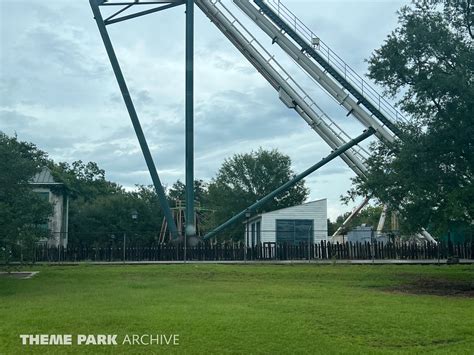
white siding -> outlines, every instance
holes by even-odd
[[[47,240],[47,244],[51,246],[58,246],[61,244],[66,247],[67,243],[67,231],[65,231],[64,218],[65,208],[65,204],[64,197],[61,195],[54,194],[50,189],[46,188],[34,188],[33,191],[42,193],[49,192],[49,201],[53,206],[53,211],[52,215],[49,219],[48,228],[51,234],[49,239]]]
[[[325,199],[309,202],[304,204],[287,208],[265,213],[260,216],[261,220],[261,242],[276,242],[276,219],[313,220],[314,222],[314,241],[319,242],[323,240],[327,241],[327,200]],[[254,219],[250,221],[250,225],[258,220]]]

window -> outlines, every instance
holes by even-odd
[[[49,202],[49,193],[48,191],[46,192],[36,192],[36,193],[39,197],[39,198]],[[38,227],[44,230],[47,230],[48,228],[48,223],[46,222],[47,223],[39,224]]]
[[[45,199],[44,200],[49,202],[49,192],[36,192],[41,199]]]
[[[313,240],[313,220],[285,219],[286,220],[276,220],[276,241],[279,243],[283,243],[298,244],[302,242],[307,243],[309,238],[311,243]]]

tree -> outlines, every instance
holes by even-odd
[[[453,221],[463,221],[470,224],[474,218],[473,187],[474,175],[474,54],[472,30],[473,19],[470,1],[451,2],[447,1],[417,1],[411,6],[402,7],[399,13],[399,26],[369,60],[369,76],[386,89],[386,93],[394,97],[402,92],[399,107],[411,116],[411,120],[402,126],[403,138],[390,147],[379,143],[372,147],[373,153],[368,162],[369,170],[368,179],[356,178],[354,187],[347,197],[370,194],[398,209],[406,232],[414,232],[428,226],[440,234]]]
[[[30,183],[34,175],[44,167],[47,161],[47,155],[32,144],[18,141],[17,137],[9,137],[0,131],[0,243],[8,249],[15,244],[34,241],[47,236],[47,231],[42,227],[47,221],[52,212],[52,205],[33,192]]]
[[[80,159],[70,164],[63,162],[56,164],[52,162],[49,165],[55,179],[62,182],[70,197],[74,200],[87,201],[95,199],[96,197],[122,192],[122,187],[121,186],[105,179],[105,171],[98,166],[97,163],[93,162],[83,163]]]
[[[291,179],[295,176],[291,168],[291,158],[275,150],[268,151],[261,149],[245,154],[237,154],[230,158],[225,160],[214,179],[210,182],[208,190],[209,207],[215,210],[212,223],[216,226],[249,206]],[[259,213],[291,206],[303,203],[309,194],[309,190],[305,186],[304,181],[300,181],[286,192],[269,202],[254,213]],[[226,234],[236,239],[244,238],[241,226],[237,226],[232,229]]]
[[[137,191],[121,191],[116,193],[98,196],[94,199],[85,201],[78,205],[70,226],[71,243],[76,245],[89,246],[93,245],[104,246],[115,244],[121,245],[124,232],[127,237],[127,246],[149,245],[155,242],[158,237],[163,217],[157,196],[153,188],[140,186]],[[131,214],[136,211],[138,218],[134,221]]]
[[[69,224],[70,231],[69,240],[71,245],[77,245],[88,246],[92,245],[107,246],[113,243],[120,243],[125,232],[128,237],[128,245],[141,245],[153,243],[158,236],[163,217],[157,196],[153,188],[149,186],[137,186],[137,191],[127,191],[119,184],[109,181],[105,177],[105,171],[94,162],[83,163],[79,160],[70,164],[66,163],[52,164],[51,168],[56,179],[64,183],[66,189],[71,198]],[[134,210],[139,213],[136,221],[132,220],[131,215]]]
[[[122,200],[120,196],[124,193],[123,188],[119,185],[105,179],[105,171],[94,162],[83,163],[80,159],[70,164],[63,162],[58,163],[50,162],[49,166],[55,179],[63,184],[61,187],[68,194],[70,199],[69,218],[69,243],[85,245],[101,243],[110,237],[116,229],[114,224],[115,218],[104,218],[110,214],[116,214],[118,219],[120,217],[117,211],[120,211],[119,205],[113,206],[110,199],[113,196],[117,203]],[[104,207],[104,211],[100,211],[100,206]]]
[[[176,201],[178,200],[185,201],[185,197],[186,185],[178,179],[171,187],[168,191],[168,196],[170,200]],[[207,198],[207,184],[202,180],[194,180],[194,197],[195,201],[202,205],[206,204]]]

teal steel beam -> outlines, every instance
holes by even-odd
[[[104,20],[105,24],[106,23],[110,20],[114,18],[121,13],[132,7],[134,5],[133,3],[124,7],[111,15]]]
[[[116,55],[114,50],[99,8],[101,1],[95,0],[89,0],[92,11],[95,19],[114,73],[131,120],[151,177],[168,225],[171,234],[173,239],[178,238],[178,233],[168,201],[151,154],[145,137],[137,114]]]
[[[184,0],[180,2],[174,3],[160,6],[160,7],[155,8],[138,12],[117,18],[109,19],[104,21],[105,24],[108,25],[139,17],[167,9],[184,4]],[[134,5],[130,5],[128,6],[132,6]]]
[[[375,116],[397,136],[403,139],[403,133],[398,126],[387,117],[356,88],[342,75],[334,68],[332,64],[327,61],[309,44],[303,39],[297,31],[288,24],[264,2],[266,0],[254,0],[264,14],[268,16],[276,25],[298,44],[299,44],[303,51],[316,60],[325,71],[329,72],[334,79],[336,80],[360,102],[366,107],[368,111]]]
[[[263,205],[281,193],[286,191],[307,176],[317,170],[331,161],[355,145],[359,143],[375,133],[375,129],[369,128],[360,135],[331,152],[328,156],[323,159],[278,188],[265,196],[247,208],[225,222],[204,236],[204,239],[208,239],[214,236],[221,231],[244,217],[246,213],[255,211],[259,207]]]
[[[185,63],[186,67],[185,78],[185,183],[186,187],[185,196],[186,205],[185,214],[186,225],[185,232],[186,237],[195,235],[194,214],[194,114],[194,86],[194,0],[186,0],[186,44]]]
[[[122,2],[110,2],[103,0],[96,0],[97,4],[101,6],[116,6],[131,5],[129,4],[136,5],[149,5],[162,4],[175,3],[179,1],[180,0],[166,0],[144,1],[134,0],[136,1]]]

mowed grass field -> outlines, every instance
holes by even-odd
[[[185,265],[111,266],[34,266],[27,269],[41,271],[34,278],[24,280],[0,277],[0,354],[41,353],[47,354],[106,353],[246,354],[279,354],[314,353],[335,354],[405,353],[474,354],[474,299],[469,291],[474,279],[474,266],[436,266],[264,265],[220,265],[189,264]],[[117,334],[119,342],[127,334],[179,334],[179,345],[53,346],[22,346],[19,334],[72,334],[73,338],[78,334]]]

